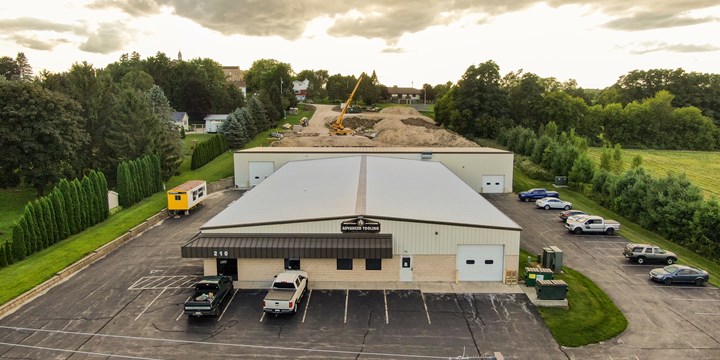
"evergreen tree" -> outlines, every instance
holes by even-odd
[[[89,177],[88,176],[84,176],[81,181],[82,190],[85,195],[86,201],[86,207],[87,217],[86,224],[88,228],[96,223],[97,217],[95,213],[97,208],[96,196],[96,192]]]
[[[3,246],[3,252],[5,253],[7,264],[10,265],[14,263],[15,261],[12,252],[11,246],[11,242],[7,240]]]
[[[144,179],[144,183],[143,186],[145,190],[147,196],[149,196],[155,192],[155,187],[154,176],[151,164],[151,159],[150,155],[147,155],[142,158],[141,162]]]
[[[140,202],[144,197],[144,193],[142,189],[142,174],[140,170],[139,162],[139,158],[130,161],[130,171],[133,182],[133,187],[134,199],[133,203]]]
[[[24,259],[27,255],[26,241],[23,229],[20,225],[16,223],[13,225],[12,230],[13,257],[19,261]]]
[[[28,256],[35,252],[36,252],[36,247],[34,235],[30,229],[26,215],[22,215],[19,221],[19,225],[22,227],[25,238],[26,249]]]
[[[65,239],[69,236],[70,232],[68,224],[67,216],[65,212],[65,207],[63,195],[58,187],[55,187],[50,194],[50,198],[55,215],[55,221],[58,228],[59,240]]]
[[[97,173],[100,185],[100,189],[102,201],[102,207],[101,212],[103,221],[109,217],[108,191],[109,193],[108,184],[106,178],[103,172],[99,172]]]
[[[0,268],[2,268],[8,266],[8,263],[6,255],[4,246],[0,246]]]
[[[118,165],[117,174],[117,178],[116,182],[117,186],[117,191],[119,194],[119,205],[126,209],[132,205],[131,178],[130,180],[129,168],[127,162],[123,162]]]
[[[73,207],[74,202],[73,201],[71,187],[69,182],[67,179],[63,179],[59,182],[58,187],[62,196],[64,207],[64,211],[67,224],[68,228],[68,236],[74,234],[78,232],[78,227],[75,221],[75,214],[76,208]]]
[[[49,239],[48,246],[53,244],[57,242],[60,238],[58,228],[55,219],[55,215],[50,201],[47,196],[40,199],[42,204],[46,223],[49,233]]]
[[[73,202],[73,206],[75,209],[74,216],[75,214],[75,221],[77,225],[76,233],[78,233],[86,228],[84,220],[85,216],[84,214],[85,212],[84,197],[81,192],[81,188],[79,180],[77,178],[70,181],[72,198]]]
[[[163,178],[161,168],[160,159],[158,155],[154,154],[151,156],[155,187],[155,192],[163,191]]]
[[[33,217],[37,226],[38,232],[38,243],[39,249],[43,249],[47,247],[48,241],[48,233],[47,227],[45,223],[45,219],[44,212],[40,203],[37,199],[32,202],[31,208],[33,215]]]
[[[34,214],[32,203],[29,202],[26,206],[24,212],[22,219],[26,224],[27,228],[25,232],[28,236],[31,239],[29,243],[29,247],[32,253],[36,252],[42,249],[38,226],[35,219]]]
[[[247,112],[238,108],[234,112],[229,115],[227,120],[220,126],[219,132],[224,135],[228,142],[229,146],[233,149],[241,149],[248,141],[248,135],[244,124],[248,121],[246,118]]]

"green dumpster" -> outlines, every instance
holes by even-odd
[[[537,280],[535,286],[537,298],[541,300],[563,300],[566,298],[568,290],[568,285],[562,280]]]
[[[537,280],[551,280],[553,277],[553,271],[547,268],[533,267],[525,267],[525,278],[524,278],[526,286],[535,286]]]

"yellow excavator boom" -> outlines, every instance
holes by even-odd
[[[344,115],[347,111],[358,88],[363,78],[361,74],[358,80],[344,107],[342,109],[337,119],[332,125],[332,129],[333,129],[332,133],[336,135],[346,135],[352,133],[352,129],[346,129],[343,125],[343,119]]]

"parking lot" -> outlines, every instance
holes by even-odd
[[[485,195],[492,203],[524,228],[521,234],[521,247],[541,255],[543,246],[558,246],[564,253],[564,263],[590,278],[607,293],[626,316],[629,323],[627,330],[618,337],[605,343],[564,350],[570,357],[580,359],[716,359],[720,359],[720,290],[713,286],[676,285],[668,286],[649,281],[648,273],[652,268],[664,266],[660,264],[639,265],[624,259],[622,249],[628,242],[622,236],[622,228],[616,236],[596,235],[573,235],[566,230],[559,218],[559,210],[545,210],[536,208],[533,203],[520,202],[514,194]]]
[[[221,315],[216,318],[189,318],[182,314],[182,304],[190,295],[192,285],[202,273],[201,263],[195,259],[180,259],[180,247],[196,233],[199,226],[240,196],[240,191],[228,191],[211,195],[204,206],[186,217],[168,219],[24,306],[14,313],[0,320],[0,358],[47,359],[139,358],[144,359],[288,358],[339,359],[453,358],[464,355],[468,358],[487,358],[496,351],[511,359],[557,359],[565,356],[524,294],[454,294],[425,293],[415,290],[329,290],[313,289],[305,298],[298,313],[290,316],[265,315],[260,308],[266,290],[236,290],[224,301]]]

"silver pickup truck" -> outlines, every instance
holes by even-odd
[[[285,313],[296,313],[307,289],[307,273],[303,271],[287,271],[277,275],[263,301],[263,311],[276,314]]]
[[[601,217],[597,216],[583,216],[576,218],[568,218],[568,222],[565,225],[569,232],[576,234],[591,233],[603,233],[609,235],[613,235],[615,231],[620,230],[620,225],[617,221],[611,220],[605,220]]]

